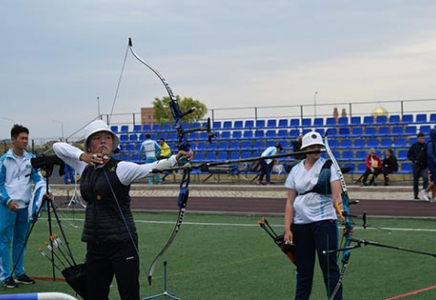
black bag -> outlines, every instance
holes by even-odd
[[[72,287],[74,291],[84,299],[86,299],[86,279],[85,266],[84,264],[80,264],[70,267],[69,267],[63,270],[62,273],[65,278],[67,283]]]

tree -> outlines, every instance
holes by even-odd
[[[195,108],[195,111],[185,116],[183,119],[184,122],[194,122],[202,120],[207,113],[207,109],[206,105],[199,101],[191,98],[183,98],[181,101],[179,95],[176,95],[176,98],[179,104],[181,111],[184,112],[192,108]],[[170,106],[171,101],[170,97],[164,97],[161,99],[155,98],[153,102],[155,117],[158,123],[169,123],[173,121],[173,118],[171,113]]]

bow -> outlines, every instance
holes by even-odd
[[[211,131],[211,123],[209,118],[206,127],[185,130],[182,125],[182,118],[187,115],[193,112],[196,108],[192,108],[185,112],[181,111],[179,104],[166,79],[156,70],[149,65],[137,55],[133,48],[132,40],[129,37],[129,48],[134,57],[154,73],[160,80],[163,84],[170,98],[170,107],[178,137],[177,149],[188,152],[190,151],[190,144],[188,140],[188,133],[199,131],[208,131],[209,143],[215,135]],[[181,227],[185,215],[189,192],[189,185],[191,168],[183,168],[183,173],[179,188],[178,202],[179,210],[176,223],[170,238],[162,249],[153,260],[148,273],[148,281],[151,286],[152,276],[157,263],[162,256],[171,245],[175,239]],[[179,159],[179,165],[189,164],[188,159]]]
[[[346,184],[341,169],[332,152],[329,146],[327,136],[325,136],[325,145],[327,153],[338,173],[342,189],[341,195],[343,208],[342,210],[337,206],[336,208],[343,221],[344,230],[340,247],[337,249],[327,251],[323,251],[324,254],[338,252],[336,253],[343,252],[341,260],[342,264],[341,273],[337,283],[329,299],[333,300],[342,285],[343,278],[348,265],[352,249],[360,248],[362,245],[366,246],[368,245],[402,251],[429,256],[436,257],[436,253],[433,253],[417,250],[384,244],[378,242],[367,240],[358,239],[353,237],[354,231],[354,226],[353,217],[362,219],[363,223],[363,228],[367,229],[366,216],[366,212],[361,216],[352,215],[350,212],[349,205],[355,204],[359,201],[350,201]]]

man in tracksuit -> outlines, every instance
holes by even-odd
[[[140,149],[139,150],[140,158],[142,161],[145,157],[145,163],[152,163],[156,161],[157,161],[157,157],[159,157],[161,152],[161,148],[159,144],[155,141],[151,139],[151,135],[150,134],[146,134],[146,139],[141,145]],[[153,177],[156,177],[157,183],[162,183],[162,181],[161,176],[158,174],[154,176],[149,176],[149,184],[153,184]]]
[[[31,167],[31,160],[34,156],[27,152],[29,129],[20,125],[14,125],[11,131],[11,136],[12,148],[0,158],[0,281],[8,288],[14,288],[19,287],[17,283],[28,284],[33,284],[36,282],[27,276],[24,269],[24,261],[26,237],[29,229],[28,214],[28,206],[32,196],[31,185],[31,180],[35,183],[45,179]],[[12,265],[11,262],[11,244],[12,246]],[[15,274],[10,273],[14,270]]]

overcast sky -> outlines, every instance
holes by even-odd
[[[7,138],[13,121],[29,127],[32,138],[60,137],[62,124],[66,138],[98,115],[98,98],[101,113],[110,114],[127,47],[128,37],[132,37],[136,52],[167,79],[175,94],[200,100],[210,108],[224,108],[313,104],[316,90],[317,104],[408,99],[436,99],[436,1],[369,0],[363,1],[222,0],[218,1],[196,0],[171,1],[165,0],[128,0],[122,1],[100,0],[48,1],[0,0],[0,139]],[[139,112],[141,107],[150,107],[154,98],[167,95],[159,79],[129,54],[113,113]]]

